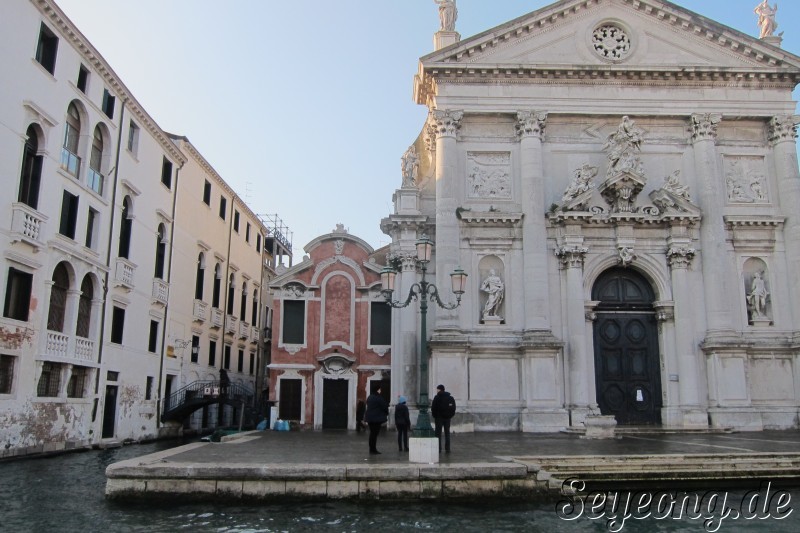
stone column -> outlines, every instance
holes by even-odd
[[[707,419],[704,411],[700,411],[699,380],[700,368],[693,335],[694,327],[694,298],[688,276],[688,269],[695,254],[695,250],[689,246],[690,242],[688,238],[671,236],[668,240],[667,260],[670,267],[674,307],[675,339],[674,343],[678,369],[679,403],[684,426],[707,426]]]
[[[736,294],[736,286],[731,279],[730,259],[726,252],[726,234],[723,217],[726,198],[725,182],[716,147],[717,128],[722,116],[713,114],[692,114],[691,119],[692,140],[694,151],[695,170],[698,186],[699,204],[703,211],[703,218],[700,230],[700,239],[702,250],[702,267],[707,329],[707,336],[732,331],[731,295]]]
[[[418,372],[419,324],[418,303],[413,302],[408,306],[394,311],[399,314],[398,325],[399,339],[394,345],[398,348],[392,352],[392,388],[394,398],[399,394],[406,396],[409,407],[416,407],[418,402]],[[397,288],[394,297],[402,301],[406,298],[412,285],[417,281],[416,264],[416,252],[401,252],[397,254],[401,262],[401,273],[397,280]]]
[[[568,337],[567,375],[569,380],[568,387],[567,404],[572,414],[571,421],[572,426],[580,425],[588,410],[589,402],[587,380],[594,377],[588,375],[589,369],[587,349],[586,345],[585,302],[583,291],[583,262],[588,249],[583,246],[583,238],[579,236],[571,236],[556,252],[561,264],[561,268],[566,270],[566,306]]]
[[[544,200],[542,140],[547,114],[543,112],[529,111],[519,111],[517,115],[517,130],[520,140],[520,168],[523,221],[523,275],[525,291],[524,298],[525,319],[524,325],[525,331],[538,330],[550,330],[548,315],[549,305],[546,234],[544,213],[546,209]]]
[[[793,320],[793,328],[797,330],[800,319],[800,217],[797,210],[800,205],[800,175],[798,171],[797,148],[796,142],[797,136],[797,125],[800,121],[800,117],[788,115],[774,117],[770,120],[768,128],[768,138],[772,147],[772,152],[780,202],[781,214],[785,216],[784,229],[787,268],[789,279],[788,296],[792,310]]]
[[[436,192],[435,274],[436,284],[444,301],[452,300],[450,273],[459,265],[459,230],[456,209],[458,205],[456,196],[457,192],[456,182],[459,178],[458,167],[458,151],[456,135],[463,117],[463,111],[445,110],[432,110],[430,117],[436,134],[436,166],[435,170]],[[429,330],[454,329],[458,327],[457,311],[436,308],[436,321],[429,321]],[[428,310],[432,310],[438,306],[432,305]]]

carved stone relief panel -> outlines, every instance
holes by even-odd
[[[765,162],[762,156],[726,156],[724,160],[724,170],[728,203],[769,203]]]
[[[487,152],[469,151],[467,155],[467,198],[476,199],[512,199],[511,157],[511,152]]]

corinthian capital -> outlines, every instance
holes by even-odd
[[[519,111],[517,114],[517,121],[516,128],[518,136],[522,138],[530,136],[541,139],[543,135],[546,124],[547,112],[527,111]]]
[[[717,136],[717,127],[722,118],[720,114],[713,113],[711,114],[695,114],[691,115],[691,125],[692,139],[694,142],[704,140],[715,140]]]
[[[670,268],[675,269],[684,269],[688,268],[696,252],[696,249],[685,246],[676,246],[668,249],[666,256]]]
[[[588,248],[586,247],[574,245],[565,245],[556,249],[555,254],[559,259],[562,268],[582,268],[584,262],[585,256],[588,252]]]
[[[431,122],[435,129],[436,137],[455,137],[457,132],[461,125],[461,121],[463,117],[463,111],[447,110],[443,110],[433,109],[430,115]]]
[[[768,140],[774,145],[784,141],[795,141],[797,137],[797,127],[800,122],[800,116],[788,115],[774,116],[769,122],[768,131]]]

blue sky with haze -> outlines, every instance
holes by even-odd
[[[303,257],[302,247],[318,235],[331,231],[338,222],[376,248],[390,241],[379,229],[379,220],[392,212],[391,195],[400,184],[400,157],[422,128],[427,109],[412,102],[413,77],[417,72],[418,58],[433,51],[432,35],[438,30],[438,9],[433,0],[55,0],[94,45],[163,130],[187,136],[224,179],[260,214],[277,212],[292,232],[296,261]],[[552,3],[547,0],[459,0],[456,28],[464,39]],[[759,36],[754,9],[759,0],[683,0],[674,3],[750,35]],[[785,31],[783,49],[800,56],[800,0],[778,1],[778,32]]]

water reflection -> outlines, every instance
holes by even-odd
[[[552,503],[487,502],[476,504],[429,502],[423,503],[374,502],[362,504],[346,502],[235,505],[206,503],[171,505],[139,504],[104,500],[105,468],[111,463],[165,449],[182,443],[177,440],[99,451],[89,451],[47,458],[22,460],[0,463],[0,531],[20,532],[139,532],[163,532],[186,531],[194,532],[369,531],[402,531],[513,532],[608,531],[606,521],[584,519],[568,522],[559,519]],[[800,530],[800,511],[796,511],[786,520],[747,521],[729,521],[722,524],[720,531],[762,531],[792,533]],[[670,520],[631,520],[625,523],[623,531],[637,532],[666,531],[704,531],[702,521]],[[792,491],[792,503],[800,500],[800,491]]]

